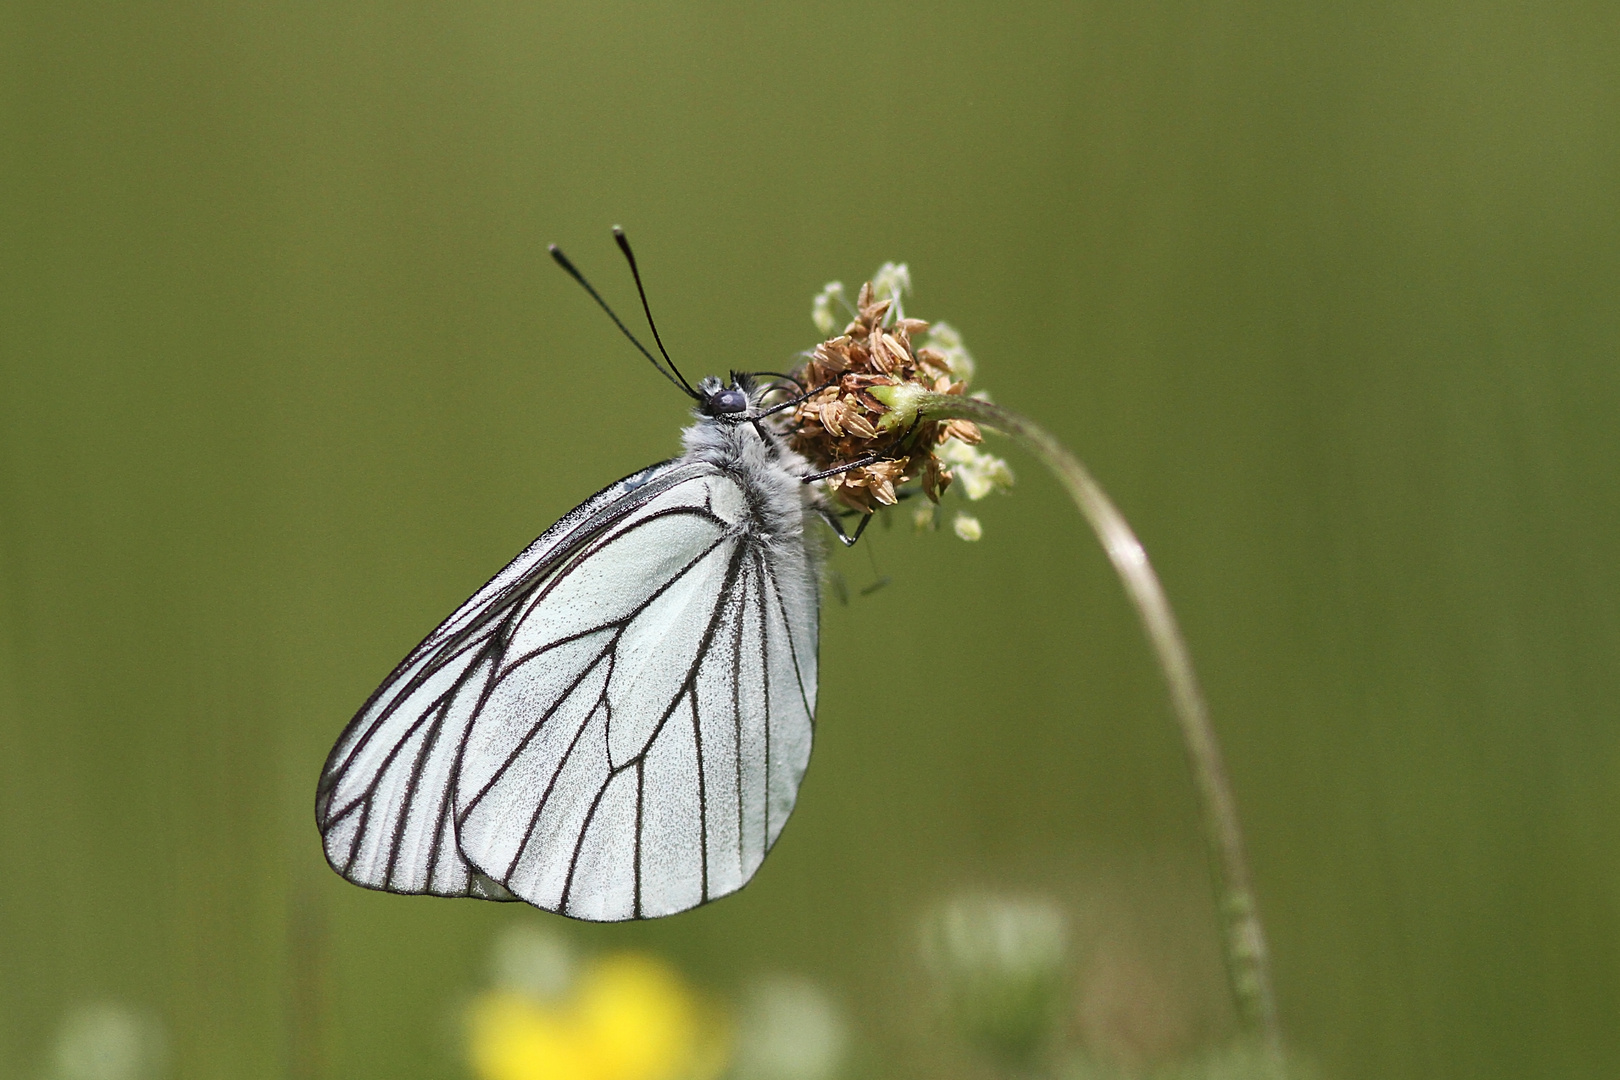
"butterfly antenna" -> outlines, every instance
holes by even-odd
[[[689,393],[697,396],[678,369],[664,347],[652,316],[639,273],[637,263],[625,234],[620,226],[615,225],[612,230],[617,244],[628,262],[639,294],[646,318],[658,348],[668,366],[681,381]]]
[[[628,329],[608,304],[555,243],[547,246],[553,259],[564,270],[585,290],[608,315],[621,332],[663,376],[684,393],[696,400],[701,400],[701,396],[689,386],[683,378],[678,378],[663,366]]]

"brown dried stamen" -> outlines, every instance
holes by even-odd
[[[966,420],[923,421],[908,428],[885,429],[881,421],[888,408],[869,393],[872,387],[914,383],[938,393],[962,394],[966,384],[955,380],[944,355],[932,348],[915,348],[913,339],[927,332],[930,324],[919,319],[891,318],[893,299],[876,300],[870,281],[859,290],[856,318],[837,336],[820,343],[795,375],[805,386],[821,388],[793,410],[789,436],[792,447],[807,458],[819,472],[874,457],[878,459],[826,478],[827,487],[847,506],[866,513],[897,501],[897,486],[920,478],[925,493],[936,503],[951,481],[951,474],[936,458],[934,449],[951,437],[973,445],[982,440],[977,427]]]

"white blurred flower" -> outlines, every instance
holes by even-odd
[[[1061,910],[1048,899],[966,895],[955,898],[940,908],[934,921],[933,960],[953,970],[977,978],[1022,979],[1055,971],[1063,964],[1067,947],[1067,921]]]
[[[975,542],[981,539],[983,534],[982,525],[976,517],[963,513],[957,513],[954,518],[952,527],[957,537],[968,542]]]
[[[957,439],[949,439],[936,449],[936,456],[950,471],[953,479],[961,483],[963,492],[970,501],[978,501],[996,490],[1010,488],[1014,482],[1012,471],[1005,461]]]
[[[1068,933],[1065,916],[1053,902],[1040,898],[1010,898],[982,895],[962,895],[938,907],[924,922],[924,955],[939,980],[942,993],[956,1026],[969,1042],[1019,1068],[1032,1069],[1046,1050],[1061,1012],[1065,993]]]
[[[577,967],[577,959],[569,942],[563,936],[529,925],[511,925],[497,936],[492,952],[492,982],[498,988],[514,990],[540,1000],[552,999],[563,995],[572,985]]]
[[[166,1064],[166,1043],[161,1026],[155,1019],[117,1003],[104,1002],[81,1006],[69,1013],[60,1026],[53,1046],[48,1076],[52,1080],[152,1080],[164,1071]]]
[[[757,982],[745,995],[737,1036],[735,1064],[732,1076],[737,1080],[831,1080],[843,1064],[849,1041],[847,1025],[840,1009],[827,993],[810,980],[798,977],[776,976]]]
[[[877,302],[887,299],[894,301],[891,310],[893,320],[905,318],[902,307],[903,295],[908,294],[913,290],[908,265],[904,263],[885,262],[873,276],[871,282],[874,298]]]
[[[921,347],[933,349],[942,356],[955,379],[964,383],[971,383],[975,370],[974,361],[964,344],[961,335],[955,328],[944,322],[933,322],[921,343]]]
[[[834,309],[835,300],[846,311],[852,310],[844,289],[842,282],[834,281],[826,284],[813,301],[812,319],[818,331],[824,336],[830,336],[839,324],[840,318]]]

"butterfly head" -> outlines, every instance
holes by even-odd
[[[732,371],[731,385],[724,384],[715,376],[709,376],[698,384],[698,411],[704,415],[719,419],[743,419],[753,407],[753,380]]]
[[[718,377],[710,376],[700,381],[698,388],[699,409],[703,415],[711,417],[740,417],[748,412],[752,405],[751,387],[734,373],[731,385],[724,385]]]

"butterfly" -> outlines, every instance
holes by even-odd
[[[812,748],[818,677],[819,554],[806,529],[818,515],[853,544],[821,502],[811,470],[768,419],[784,405],[763,405],[785,385],[740,375],[688,384],[661,343],[629,244],[615,227],[666,371],[555,245],[550,252],[659,371],[694,400],[696,420],[683,434],[684,453],[612,483],[555,523],[412,650],[346,726],[325,763],[317,788],[316,818],[328,864],[354,884],[389,892],[521,901],[582,920],[616,921],[674,914],[736,891],[751,879],[792,813]]]

